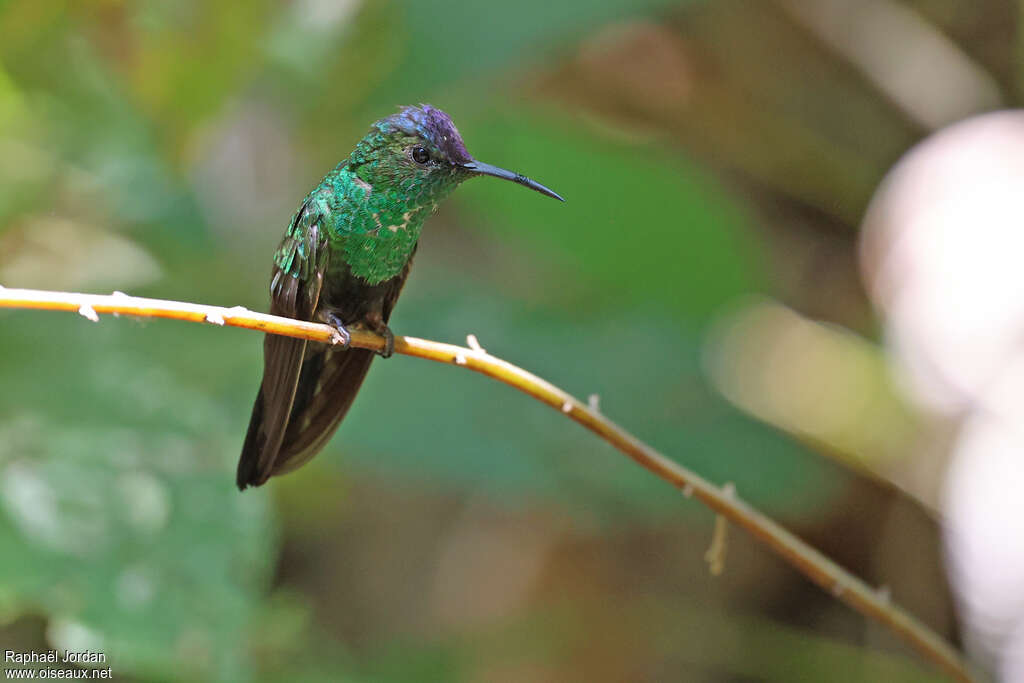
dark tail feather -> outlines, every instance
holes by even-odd
[[[259,486],[265,479],[261,480],[258,466],[263,438],[260,434],[263,417],[263,411],[264,399],[262,385],[254,404],[247,433],[237,468],[236,482],[239,490],[244,490],[248,485]]]
[[[265,391],[262,385],[255,402],[238,466],[236,482],[241,491],[248,486],[260,486],[270,477],[293,470],[308,461],[324,447],[338,427],[354,401],[375,355],[372,351],[361,349],[326,349],[307,353],[302,365],[283,436],[272,458],[265,452],[268,426],[264,424]]]
[[[293,402],[307,348],[307,341],[269,334],[264,339],[264,370],[262,384],[254,405],[249,427],[239,462],[237,481],[239,488],[244,490],[247,485],[260,486],[275,472],[275,464],[283,448],[282,444],[293,409]]]
[[[307,359],[300,377],[292,411],[273,474],[281,474],[297,468],[315,456],[328,442],[349,410],[376,354],[364,349],[328,349]]]

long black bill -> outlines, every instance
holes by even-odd
[[[550,189],[525,176],[494,166],[474,160],[467,163],[463,164],[463,168],[480,174],[487,175],[508,180],[524,186],[550,197],[557,199],[564,202],[566,200]]]

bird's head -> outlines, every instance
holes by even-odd
[[[419,195],[426,199],[439,200],[461,182],[473,176],[487,175],[512,181],[554,198],[564,201],[558,194],[525,176],[477,161],[469,154],[457,129],[448,114],[429,105],[403,107],[399,112],[376,122],[358,145],[349,160],[350,165],[360,178],[375,187],[375,193],[384,188],[406,196]]]

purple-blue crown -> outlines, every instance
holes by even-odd
[[[443,153],[451,161],[457,163],[466,163],[472,160],[456,127],[447,113],[428,104],[404,107],[397,113],[381,120],[382,129],[394,127],[409,135],[414,135],[423,139]]]

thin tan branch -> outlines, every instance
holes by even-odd
[[[729,488],[719,488],[645,444],[599,412],[594,401],[583,403],[546,381],[518,367],[488,354],[477,343],[468,348],[410,337],[396,336],[394,352],[440,362],[458,365],[501,381],[555,408],[611,444],[640,465],[746,531],[818,585],[859,612],[889,628],[953,678],[963,681],[979,680],[955,649],[908,613],[892,603],[883,591],[877,591],[744,502]],[[72,311],[96,321],[98,313],[163,318],[231,326],[328,343],[336,338],[331,328],[325,325],[257,313],[239,307],[227,308],[128,296],[118,293],[110,296],[0,288],[0,308],[38,309]],[[383,350],[384,339],[369,332],[352,331],[351,344],[362,349]]]

